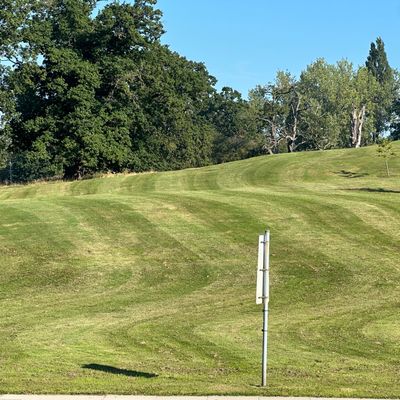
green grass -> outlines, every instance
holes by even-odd
[[[400,157],[391,161],[393,176],[386,178],[384,161],[375,156],[376,148],[303,153],[263,157],[199,169],[161,173],[117,176],[76,182],[53,182],[0,188],[0,392],[32,393],[209,394],[400,397],[400,362]],[[270,325],[268,389],[260,388],[261,308],[255,305],[255,279],[258,235],[268,225],[272,233]]]

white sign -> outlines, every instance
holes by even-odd
[[[264,286],[263,295],[266,303],[270,302],[269,301],[269,289],[270,285],[269,278],[269,274],[270,252],[270,232],[268,229],[265,234],[264,261],[265,274],[264,279]]]
[[[263,296],[263,275],[264,253],[264,235],[259,235],[258,254],[257,272],[256,291],[256,304],[262,304]]]

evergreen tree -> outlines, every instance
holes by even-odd
[[[394,73],[388,61],[383,40],[379,36],[375,42],[371,43],[369,54],[366,63],[367,68],[377,80],[380,86],[380,91],[375,100],[378,106],[376,111],[375,120],[375,130],[374,141],[387,129],[390,118],[390,114],[395,96],[395,84]]]
[[[388,62],[383,40],[379,36],[376,40],[376,43],[373,42],[371,43],[369,55],[366,62],[366,66],[368,69],[378,81],[382,85],[389,81],[393,80],[393,72]]]

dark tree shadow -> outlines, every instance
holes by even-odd
[[[93,364],[86,364],[81,366],[83,367],[81,368],[94,370],[109,373],[118,375],[122,375],[130,377],[134,377],[153,378],[158,376],[157,374],[139,371],[123,369],[110,366],[92,363]]]
[[[347,178],[358,178],[363,177],[369,175],[368,173],[359,173],[350,171],[342,170],[341,171],[337,171],[334,173],[342,177]]]
[[[384,193],[400,193],[400,190],[394,190],[382,188],[372,188],[366,187],[364,188],[352,188],[344,189],[342,190],[355,191],[363,191],[367,192]]]

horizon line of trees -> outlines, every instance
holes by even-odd
[[[382,38],[378,38],[371,46],[365,66],[356,68],[345,59],[330,65],[323,59],[318,59],[304,70],[298,79],[288,72],[278,71],[275,81],[252,89],[246,101],[237,90],[226,87],[219,92],[215,89],[216,79],[209,74],[204,64],[188,60],[159,42],[164,30],[161,22],[162,12],[156,8],[156,0],[137,0],[132,4],[114,2],[105,6],[93,17],[98,0],[4,0],[0,13],[0,180],[25,182],[38,179],[79,178],[99,172],[113,172],[181,169],[241,159],[255,155],[361,146],[377,142],[385,136],[400,140],[400,82],[398,72],[389,66]]]
[[[288,72],[278,71],[275,82],[262,86],[258,86],[249,92],[249,106],[255,108],[265,136],[265,148],[269,154],[280,152],[285,147],[288,152],[304,150],[319,150],[349,147],[359,147],[377,142],[387,135],[394,139],[399,139],[399,96],[400,82],[398,72],[390,67],[382,39],[378,37],[375,43],[371,43],[370,51],[364,66],[354,68],[353,64],[344,59],[330,65],[322,57],[305,68],[298,80]]]

